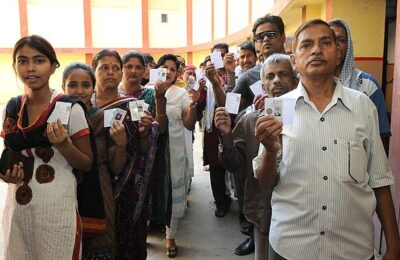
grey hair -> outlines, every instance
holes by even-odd
[[[285,54],[280,53],[277,53],[270,55],[267,59],[266,58],[262,64],[262,66],[260,72],[260,77],[261,81],[264,85],[265,81],[264,69],[267,64],[268,65],[275,63],[285,62],[289,64],[292,69],[291,63],[290,60],[290,56]],[[296,77],[296,73],[292,68],[293,75],[293,77]]]

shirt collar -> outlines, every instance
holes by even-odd
[[[348,109],[351,111],[354,109],[353,103],[350,101],[348,95],[346,95],[344,88],[340,82],[337,78],[335,78],[336,86],[333,94],[331,103],[335,104],[339,101]],[[307,92],[304,87],[300,79],[298,86],[297,87],[297,88],[290,92],[285,95],[284,97],[297,99],[296,100],[296,104],[300,98],[303,98],[306,102],[310,102]]]

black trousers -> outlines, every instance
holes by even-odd
[[[212,167],[210,165],[210,177],[211,185],[213,196],[217,206],[217,208],[221,206],[227,204],[230,199],[230,197],[226,194],[225,177],[225,170],[224,168],[220,166],[216,166]]]

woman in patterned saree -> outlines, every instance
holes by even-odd
[[[168,133],[166,133],[168,121],[165,109],[165,99],[163,96],[155,99],[155,89],[141,86],[141,82],[146,71],[145,58],[140,52],[130,51],[122,57],[123,71],[122,82],[119,89],[120,93],[130,97],[133,97],[143,101],[148,104],[148,110],[160,125],[160,134],[157,141],[157,149],[155,157],[153,169],[149,179],[148,196],[146,199],[144,207],[153,215],[147,216],[147,220],[151,219],[155,223],[159,224],[163,226],[171,220],[163,203],[160,204],[156,201],[167,201],[169,197],[165,195],[162,189],[157,188],[158,183],[163,183],[169,169],[166,165],[166,160],[164,159],[169,157],[169,150],[166,148],[168,143]],[[148,230],[146,229],[146,235]],[[151,197],[151,202],[149,202]]]
[[[100,260],[114,259],[115,255],[115,206],[111,183],[113,176],[120,173],[126,161],[125,151],[126,147],[126,138],[124,125],[120,121],[116,121],[108,128],[104,128],[104,114],[102,110],[92,106],[90,99],[93,94],[95,85],[95,77],[91,67],[84,63],[74,62],[67,66],[63,73],[63,78],[62,87],[66,94],[80,100],[85,106],[88,112],[88,118],[95,142],[98,172],[105,213],[106,228],[104,232],[84,237],[82,248],[82,255],[84,260],[89,260],[102,259]]]
[[[121,95],[118,91],[118,86],[122,77],[122,61],[119,55],[116,51],[105,49],[95,55],[92,64],[96,79],[96,84],[95,91],[90,102],[94,105],[109,113],[114,114],[110,109],[121,109],[125,111],[126,115],[122,121],[124,125],[127,139],[126,152],[126,162],[123,169],[114,182],[113,190],[116,206],[116,233],[117,259],[146,259],[147,255],[146,246],[147,232],[146,211],[143,207],[148,191],[149,178],[153,164],[159,127],[158,123],[154,121],[150,113],[146,110],[139,121],[134,121],[129,104],[137,99],[132,97]]]

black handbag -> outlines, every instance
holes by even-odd
[[[0,173],[4,175],[7,170],[12,168],[14,164],[20,164],[22,167],[24,171],[24,180],[28,181],[31,179],[33,172],[34,163],[34,159],[30,157],[24,156],[21,152],[13,150],[9,148],[5,148],[2,153],[1,155],[0,162]]]

